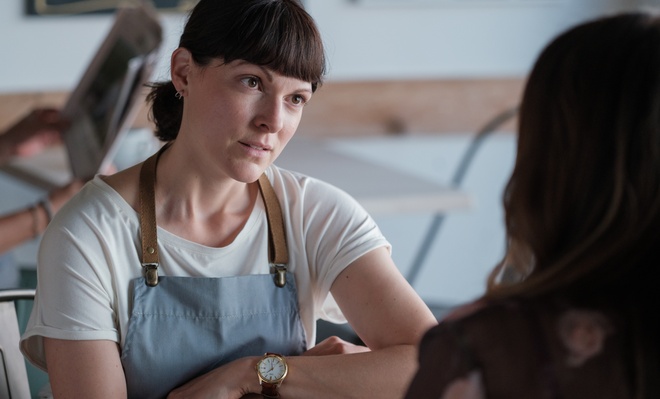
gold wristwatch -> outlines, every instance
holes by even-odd
[[[288,367],[285,358],[281,355],[273,353],[266,353],[258,362],[256,366],[257,375],[258,375],[262,389],[261,396],[268,398],[280,398],[278,389],[287,375],[288,371]]]

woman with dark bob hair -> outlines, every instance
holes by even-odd
[[[660,398],[660,371],[658,347],[660,313],[656,272],[660,261],[660,33],[660,16],[650,13],[630,12],[583,23],[558,36],[540,55],[527,82],[520,110],[517,161],[504,194],[505,220],[510,245],[504,260],[491,277],[492,285],[486,296],[444,320],[425,335],[420,348],[420,367],[406,398]]]
[[[111,176],[96,176],[55,218],[40,247],[36,304],[21,346],[24,354],[37,365],[48,370],[54,397],[99,398],[240,398],[246,396],[297,398],[401,397],[415,369],[415,346],[425,331],[437,322],[430,311],[399,273],[390,256],[390,246],[366,211],[345,193],[319,180],[272,165],[296,131],[303,109],[322,82],[325,66],[324,47],[314,22],[296,0],[200,0],[192,11],[171,61],[171,81],[154,84],[149,96],[157,135],[166,145],[148,161]],[[350,344],[335,337],[316,345],[316,320],[321,318],[335,322],[348,321],[366,346]]]

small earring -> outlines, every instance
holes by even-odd
[[[177,91],[175,94],[175,98],[178,100],[181,100],[183,98],[183,94],[182,96],[181,92]]]

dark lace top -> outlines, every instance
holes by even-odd
[[[599,309],[575,307],[554,299],[531,302],[506,302],[483,305],[466,316],[452,317],[428,331],[422,341],[419,355],[420,367],[406,395],[409,399],[439,398],[448,399],[468,398],[509,399],[526,398],[559,399],[578,398],[621,399],[632,398],[623,337],[625,326],[614,313]]]

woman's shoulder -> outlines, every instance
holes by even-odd
[[[96,180],[100,180],[117,194],[123,198],[125,202],[129,204],[135,209],[137,209],[138,198],[139,176],[142,164],[141,163],[110,175],[104,176],[98,175]]]
[[[125,218],[136,218],[134,210],[114,188],[107,184],[101,175],[97,175],[83,186],[80,191],[67,202],[54,217],[48,230],[52,230],[51,227],[56,227],[74,232],[80,229],[87,229],[91,224],[95,224],[105,220],[109,223],[113,223],[109,220],[114,218],[115,222],[120,215],[124,215]]]
[[[501,397],[539,397],[548,387],[544,383],[550,375],[556,382],[553,387],[561,392],[576,393],[578,388],[590,393],[589,397],[628,397],[626,393],[625,358],[626,349],[624,344],[625,326],[616,310],[607,307],[587,306],[559,297],[533,299],[518,299],[473,303],[461,308],[427,332],[423,339],[420,353],[435,353],[437,357],[452,358],[455,364],[463,365],[456,375],[464,375],[468,370],[481,369],[488,377],[488,388],[490,392],[499,392]],[[593,378],[598,375],[610,375],[607,382],[598,382]],[[577,379],[583,382],[579,387],[566,382]],[[434,367],[446,367],[447,363],[443,361]],[[609,391],[618,393],[613,396],[603,395]]]
[[[491,324],[498,329],[504,328],[511,323],[520,323],[523,318],[522,303],[517,301],[490,301],[483,299],[478,299],[474,301],[460,305],[454,308],[443,317],[438,325],[433,327],[429,332],[428,336],[441,336],[446,335],[448,331],[454,332],[460,330],[462,334],[468,333],[472,330],[479,331],[485,328],[489,328]]]
[[[358,202],[343,190],[327,182],[306,174],[279,167],[275,165],[271,165],[265,172],[271,182],[276,193],[287,196],[299,196],[303,198],[309,198],[315,202],[319,202],[323,203],[329,201],[336,204],[343,201],[353,204]]]
[[[558,361],[562,364],[571,367],[581,366],[586,360],[593,358],[608,358],[621,349],[619,344],[625,327],[620,314],[606,307],[580,305],[560,297],[548,297],[537,299],[513,299],[493,301],[480,300],[458,308],[427,333],[424,339],[430,346],[435,341],[450,341],[459,342],[479,357],[482,364],[500,364],[502,355],[509,358],[508,363],[511,367],[520,366],[518,370],[523,370],[527,361],[534,359],[538,364]],[[607,342],[610,353],[604,353]],[[528,360],[519,364],[519,360]]]
[[[547,343],[555,333],[557,324],[561,314],[565,309],[561,304],[553,300],[530,301],[526,300],[488,300],[481,299],[458,307],[441,320],[439,324],[428,331],[424,341],[430,342],[437,340],[445,341],[450,340],[459,341],[468,346],[471,351],[478,352],[487,358],[492,356],[496,357],[506,353],[523,355],[543,341]]]

